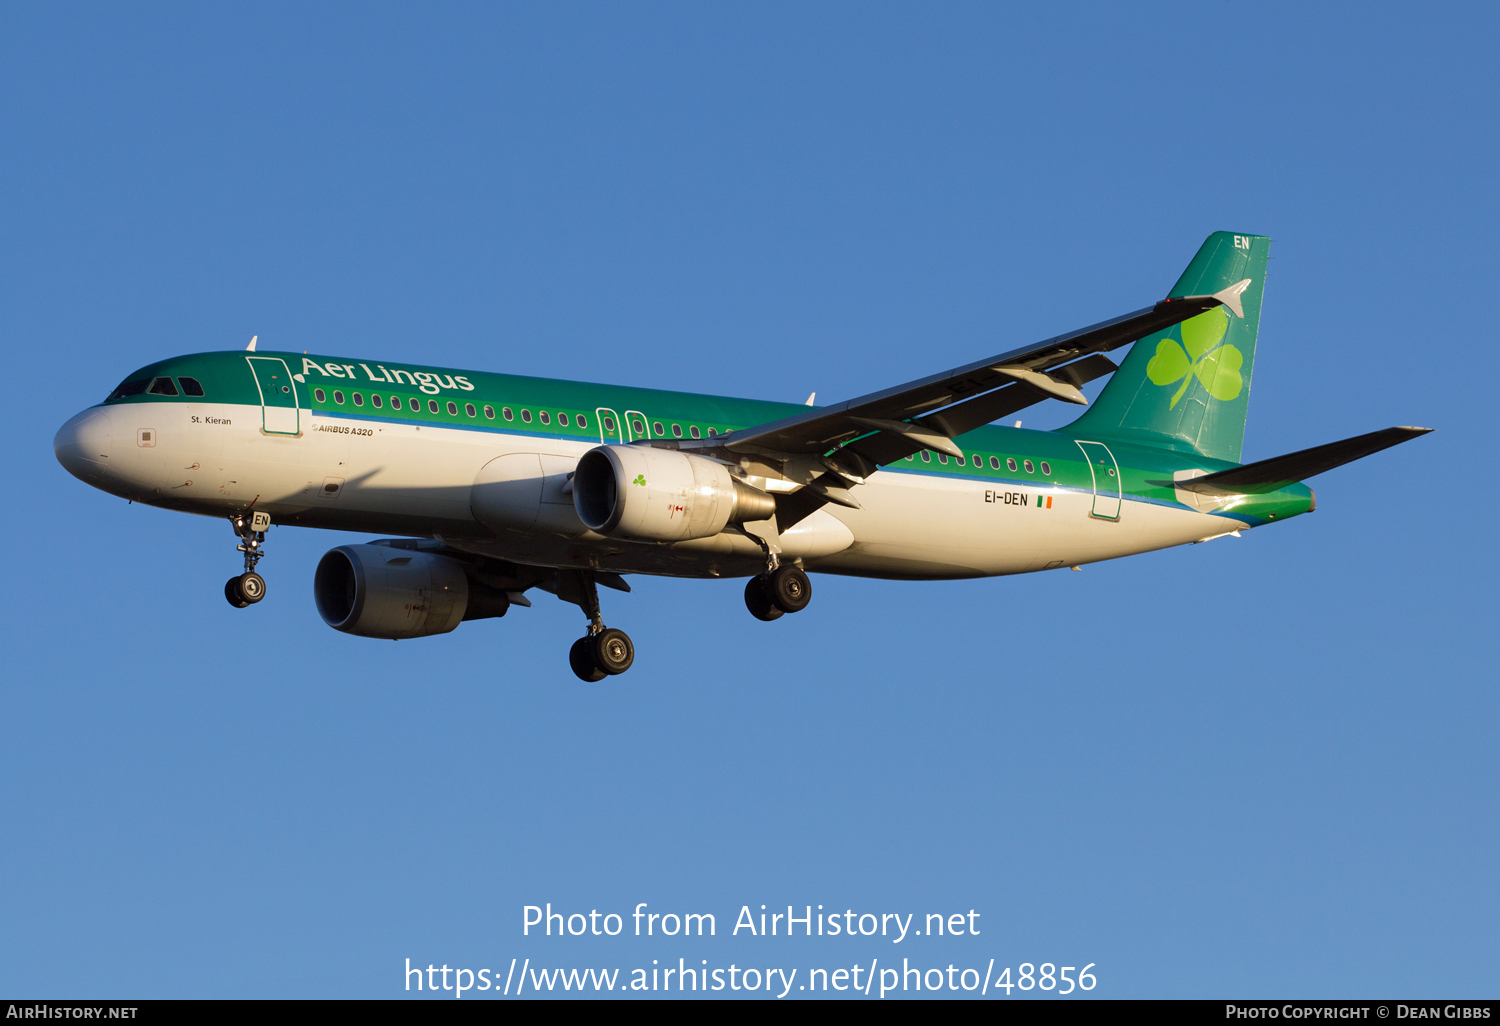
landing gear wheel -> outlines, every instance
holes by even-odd
[[[773,621],[784,615],[784,611],[773,604],[768,594],[765,576],[756,576],[747,581],[744,597],[746,605],[752,615],[763,621]]]
[[[593,654],[593,637],[583,637],[574,642],[569,653],[569,663],[574,673],[583,681],[593,683],[604,679],[607,674],[596,665]]]
[[[227,602],[236,608],[244,608],[251,604],[241,596],[239,591],[240,577],[232,577],[226,582],[224,591]]]
[[[239,595],[247,604],[257,603],[265,597],[266,591],[266,585],[264,579],[258,574],[252,571],[244,574],[237,578],[237,587]]]
[[[619,629],[607,629],[592,637],[593,653],[593,661],[600,670],[609,675],[618,675],[629,669],[633,663],[634,654],[633,645],[627,634]]]
[[[795,566],[782,566],[770,574],[766,583],[765,589],[770,600],[780,611],[791,613],[799,612],[807,606],[811,598],[811,584],[807,575]]]

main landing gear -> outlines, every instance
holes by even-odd
[[[634,657],[633,643],[625,631],[605,627],[600,612],[597,588],[592,571],[566,571],[560,574],[559,597],[569,591],[568,599],[576,601],[590,621],[587,634],[573,643],[569,653],[569,663],[574,673],[582,680],[593,683],[623,673],[632,666]]]
[[[747,581],[744,598],[748,609],[757,618],[764,621],[772,621],[787,613],[799,612],[807,606],[811,598],[811,581],[800,568],[788,565],[778,567]]]
[[[266,582],[255,570],[256,565],[265,554],[261,547],[265,539],[265,531],[270,525],[270,515],[261,511],[248,514],[238,514],[231,518],[231,524],[242,541],[237,550],[244,553],[245,573],[231,578],[225,583],[225,598],[235,608],[244,608],[262,600],[266,593]]]

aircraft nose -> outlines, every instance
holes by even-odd
[[[62,466],[75,476],[89,483],[97,481],[106,473],[110,463],[112,444],[112,425],[107,411],[95,408],[80,413],[69,420],[57,433],[54,440],[54,454]]]

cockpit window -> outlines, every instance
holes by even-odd
[[[184,395],[192,397],[203,397],[205,394],[203,387],[197,379],[189,377],[179,377],[178,380]]]
[[[150,379],[139,379],[132,381],[126,381],[119,386],[107,397],[106,402],[110,402],[125,398],[133,397],[142,394],[150,383]]]
[[[153,379],[147,391],[151,394],[167,396],[176,396],[179,394],[176,386],[171,377],[158,377]]]

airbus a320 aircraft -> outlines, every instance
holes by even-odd
[[[84,482],[133,501],[231,521],[245,569],[224,586],[230,605],[247,608],[267,595],[257,565],[271,524],[400,535],[331,549],[319,562],[313,584],[316,606],[329,627],[364,637],[402,639],[449,633],[465,620],[503,616],[537,587],[581,608],[590,626],[569,652],[573,671],[588,682],[626,671],[635,659],[630,638],[602,622],[597,587],[629,592],[625,573],[704,578],[745,576],[749,612],[764,622],[805,609],[813,593],[807,571],[904,580],[960,579],[1052,570],[1235,534],[1311,512],[1316,498],[1303,479],[1425,433],[1423,428],[1397,427],[1242,466],[1240,460],[1269,248],[1267,237],[1221,232],[1210,235],[1166,299],[1121,317],[832,406],[807,406],[282,352],[215,352],[166,359],[133,372],[102,403],[74,416],[56,435],[55,455]],[[1114,376],[1083,416],[1055,432],[996,426],[992,423],[1049,398],[1087,406],[1079,386],[1110,373]],[[1119,367],[1103,354],[1138,341]]]

